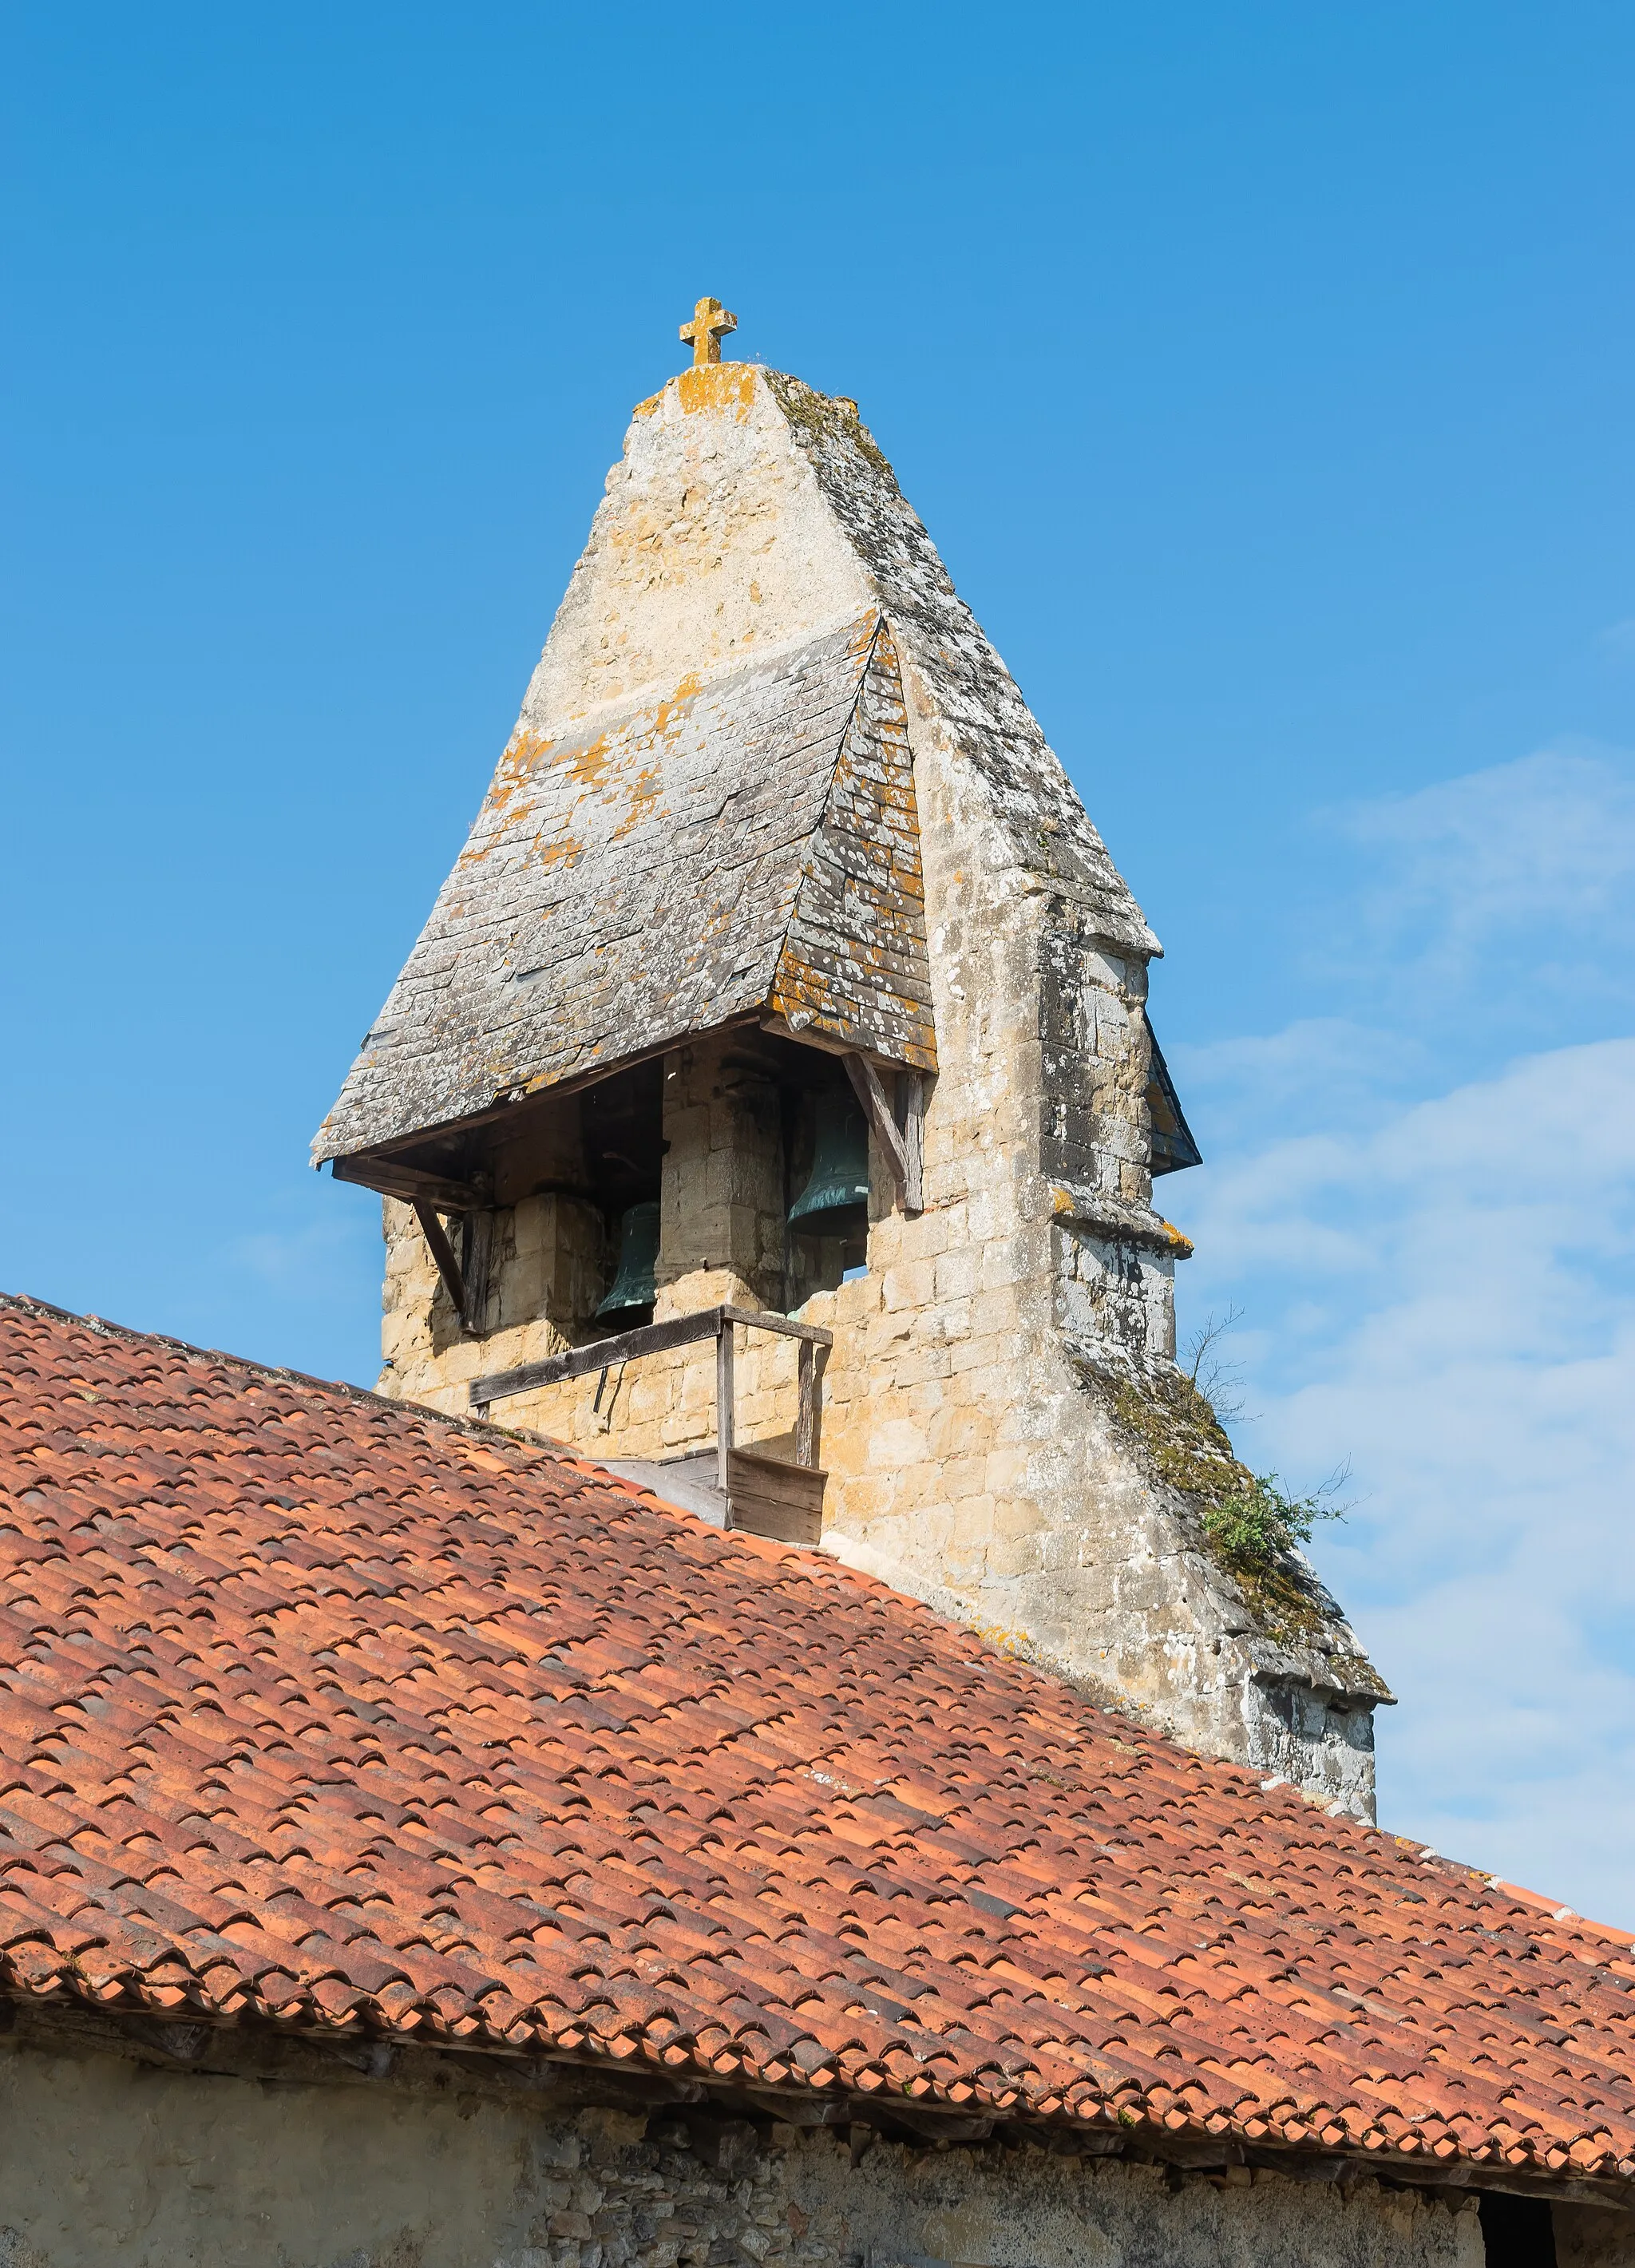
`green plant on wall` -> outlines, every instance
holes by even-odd
[[[1291,1497],[1276,1473],[1256,1475],[1237,1457],[1221,1419],[1243,1416],[1243,1399],[1234,1367],[1221,1359],[1221,1342],[1239,1320],[1235,1309],[1210,1319],[1195,1336],[1182,1366],[1158,1370],[1140,1382],[1121,1381],[1112,1394],[1115,1410],[1126,1429],[1138,1440],[1153,1470],[1197,1504],[1203,1542],[1215,1562],[1234,1578],[1245,1602],[1266,1634],[1293,1643],[1311,1635],[1322,1623],[1324,1610],[1309,1573],[1294,1557],[1320,1523],[1345,1517],[1347,1506],[1332,1500],[1349,1476],[1345,1467],[1313,1496]]]
[[[1325,1491],[1298,1498],[1287,1495],[1275,1474],[1248,1476],[1248,1485],[1228,1491],[1205,1510],[1203,1521],[1204,1533],[1221,1557],[1233,1566],[1258,1571],[1266,1570],[1310,1540],[1317,1523],[1345,1518],[1345,1507],[1323,1502]]]

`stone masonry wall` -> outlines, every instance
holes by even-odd
[[[997,2268],[1482,2268],[1482,2241],[1472,2205],[1375,2185],[1311,2184],[1245,2168],[1181,2178],[1162,2166],[1051,2155],[1039,2146],[907,2147],[862,2128],[803,2130],[768,2116],[750,2124],[680,2110],[634,2110],[578,2101],[561,2074],[529,2072],[496,2087],[405,2062],[390,2077],[321,2083],[303,2075],[299,2054],[239,2069],[215,2045],[202,2066],[0,2043],[0,2268],[939,2268],[944,2262]],[[1578,2250],[1574,2268],[1599,2268],[1616,2256]]]
[[[1362,1816],[1374,1814],[1372,1706],[1385,1690],[1315,1580],[1246,1588],[1205,1546],[1197,1476],[1234,1472],[1228,1447],[1176,1445],[1173,1269],[1190,1248],[1150,1207],[1145,954],[1153,943],[998,659],[954,597],[929,543],[851,416],[803,390],[796,417],[770,383],[725,365],[701,388],[679,380],[638,417],[528,695],[534,723],[880,606],[900,654],[921,833],[938,1065],[925,1108],[924,1211],[904,1215],[876,1159],[867,1277],[811,1298],[800,1312],[836,1334],[822,1379],[823,1548],[1130,1706],[1202,1749],[1261,1765]],[[667,1062],[660,1313],[773,1298],[778,1196],[768,1113],[726,1075],[730,1034]],[[565,1341],[549,1310],[508,1287],[549,1277],[547,1223],[516,1206],[501,1328],[480,1342],[456,1336],[410,1211],[388,1203],[385,1389],[462,1410],[470,1377],[555,1352]],[[495,1417],[618,1459],[673,1456],[713,1438],[713,1361],[707,1344],[496,1406]],[[786,1445],[794,1414],[793,1350],[754,1334],[740,1359],[739,1439]],[[982,717],[998,720],[976,754]]]

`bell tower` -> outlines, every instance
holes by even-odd
[[[836,1555],[1089,1684],[1203,1748],[1268,1766],[1364,1815],[1372,1808],[1372,1707],[1388,1697],[1336,1606],[1302,1561],[1259,1587],[1212,1552],[1202,1515],[1241,1476],[1226,1437],[1174,1366],[1174,1272],[1191,1247],[1153,1204],[1153,1183],[1198,1156],[1145,1011],[1154,937],[1013,682],[961,600],[852,402],[719,355],[735,319],[704,299],[682,330],[695,360],[637,412],[473,831],[314,1145],[314,1161],[383,1194],[387,1239],[383,1390],[567,1440],[704,1516]]]

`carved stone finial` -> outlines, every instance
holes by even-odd
[[[720,338],[736,329],[737,316],[725,310],[719,301],[711,297],[704,297],[696,301],[693,320],[680,327],[679,338],[694,345],[694,366],[720,363]]]

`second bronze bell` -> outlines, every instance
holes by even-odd
[[[614,1283],[595,1310],[599,1319],[653,1306],[656,1296],[656,1268],[659,1247],[660,1208],[657,1200],[633,1204],[621,1217],[619,1263]]]
[[[855,1219],[858,1206],[866,1206],[869,1194],[869,1157],[867,1128],[861,1111],[849,1093],[822,1093],[816,1098],[814,1160],[806,1184],[790,1208],[790,1224],[820,1233],[836,1234]]]

